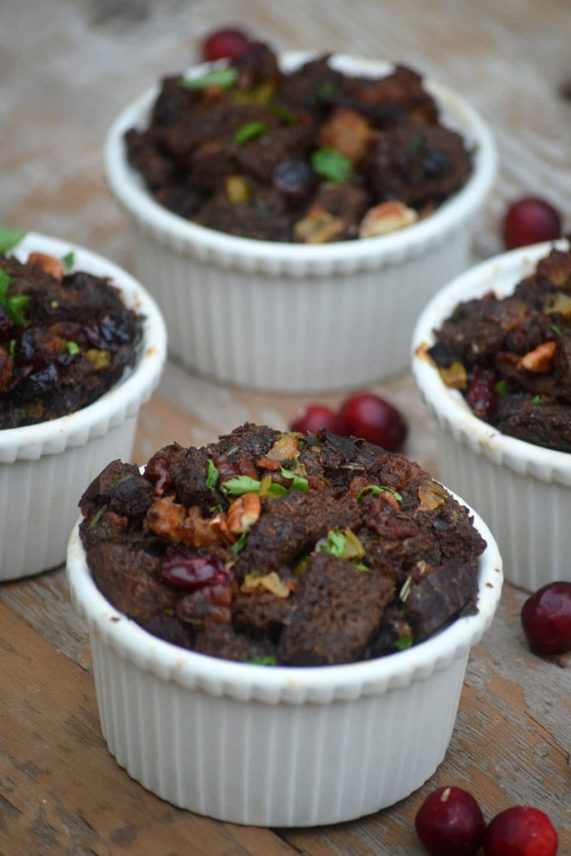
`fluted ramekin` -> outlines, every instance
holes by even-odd
[[[468,265],[472,222],[490,191],[496,172],[496,151],[490,131],[477,113],[451,90],[429,81],[426,86],[441,106],[445,121],[460,132],[474,151],[474,172],[464,187],[429,217],[403,230],[376,238],[309,246],[248,239],[229,235],[185,220],[153,201],[141,178],[128,164],[123,136],[130,127],[145,128],[158,88],[153,88],[130,104],[113,123],[105,144],[106,174],[111,191],[130,216],[133,262],[138,275],[155,296],[168,322],[170,352],[186,367],[208,377],[247,388],[289,392],[339,389],[368,384],[408,368],[410,337],[417,314],[438,288]],[[388,64],[338,55],[332,61],[340,70],[372,76],[388,73]],[[283,68],[293,68],[309,57],[305,54],[286,54],[282,59]]]
[[[446,387],[433,363],[425,354],[426,346],[434,345],[434,333],[451,314],[460,301],[481,297],[491,289],[499,296],[510,295],[519,281],[533,271],[539,259],[547,255],[552,245],[542,244],[501,255],[475,267],[449,284],[427,306],[418,320],[413,337],[412,369],[418,389],[437,419],[440,430],[437,435],[439,477],[478,509],[493,528],[504,558],[506,579],[522,588],[533,590],[554,580],[571,580],[571,529],[567,521],[567,511],[571,497],[571,454],[544,448],[504,434],[475,416],[459,391]]]
[[[393,804],[424,784],[442,761],[450,741],[470,649],[490,625],[499,600],[502,582],[502,563],[495,541],[482,520],[474,513],[474,523],[489,545],[480,559],[478,613],[461,618],[422,644],[388,657],[348,665],[305,668],[265,667],[231,662],[188,651],[154,637],[118,611],[100,593],[91,576],[76,526],[68,546],[67,573],[73,602],[86,621],[90,634],[97,698],[103,734],[113,755],[132,777],[159,796],[180,807],[229,822],[266,826],[310,826],[353,819]]]
[[[30,232],[11,253],[24,262],[30,252],[40,252],[60,258],[73,250],[76,269],[109,278],[120,291],[126,305],[144,315],[143,334],[135,367],[98,400],[77,412],[49,421],[17,428],[0,430],[0,581],[24,577],[56,566],[64,561],[69,534],[77,517],[77,501],[83,490],[110,459],[120,457],[128,461],[130,457],[138,412],[158,383],[166,357],[166,330],[160,311],[153,300],[137,281],[120,268],[100,256],[67,242]]]

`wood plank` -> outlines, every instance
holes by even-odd
[[[120,768],[107,750],[99,729],[93,681],[85,671],[59,652],[4,605],[0,604],[0,833],[0,852],[5,856],[43,856],[47,854],[94,854],[108,856],[113,853],[202,856],[291,856],[295,851],[271,831],[219,823],[175,808],[146,791]]]

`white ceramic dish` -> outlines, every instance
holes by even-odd
[[[126,304],[144,315],[144,331],[136,366],[120,382],[94,403],[72,414],[43,423],[0,431],[0,581],[27,576],[54,567],[64,561],[69,533],[77,517],[77,502],[84,489],[109,460],[118,457],[129,460],[138,412],[157,384],[166,358],[166,329],[158,307],[136,280],[105,259],[67,242],[29,233],[10,253],[23,262],[29,253],[35,251],[61,258],[72,250],[75,256],[74,269],[108,277],[121,292]]]
[[[168,321],[170,350],[185,366],[201,374],[247,388],[289,392],[338,389],[367,384],[408,368],[408,345],[417,314],[440,286],[466,267],[469,261],[470,228],[494,181],[497,160],[494,142],[486,124],[466,102],[443,86],[428,81],[427,87],[441,106],[446,123],[460,131],[474,151],[474,172],[465,186],[428,218],[403,230],[376,238],[311,246],[252,240],[233,236],[189,222],[156,203],[145,188],[142,178],[127,164],[123,136],[130,127],[145,128],[158,88],[154,87],[129,105],[112,124],[105,145],[106,174],[112,193],[130,215],[133,263],[139,276],[156,297]],[[341,70],[373,76],[388,73],[388,64],[339,55],[332,62]],[[292,68],[308,58],[307,54],[286,54],[282,59],[283,68]]]
[[[434,332],[452,312],[459,302],[478,297],[492,289],[499,297],[510,294],[521,279],[533,271],[538,260],[548,254],[551,244],[541,244],[499,256],[477,266],[452,282],[431,301],[418,320],[413,338],[412,370],[419,390],[435,416],[441,429],[438,433],[439,477],[478,508],[493,528],[504,558],[506,579],[530,591],[555,580],[571,580],[571,568],[568,558],[571,552],[571,530],[566,519],[571,493],[571,454],[547,449],[503,434],[474,415],[460,393],[444,385],[435,366],[423,354],[424,346],[434,344]]]
[[[177,806],[230,822],[268,826],[305,826],[339,822],[368,814],[408,796],[432,775],[444,756],[450,740],[471,645],[477,643],[490,624],[499,600],[502,582],[501,559],[492,535],[476,514],[473,521],[489,545],[480,559],[478,614],[462,618],[421,645],[389,657],[349,665],[311,668],[262,667],[225,661],[178,648],[151,635],[116,610],[98,591],[87,566],[76,526],[68,547],[68,578],[73,602],[88,624],[92,648],[96,691],[103,733],[116,760],[145,787]]]

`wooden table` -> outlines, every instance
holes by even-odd
[[[102,136],[111,118],[125,102],[161,75],[192,63],[201,37],[213,27],[231,22],[248,25],[283,48],[322,48],[406,60],[464,93],[494,126],[503,163],[497,189],[479,222],[473,249],[479,258],[500,250],[496,224],[507,199],[531,192],[549,197],[564,213],[571,229],[570,104],[563,94],[571,78],[568,38],[571,14],[566,0],[520,0],[424,3],[411,0],[305,2],[301,0],[178,3],[173,0],[87,0],[73,4],[55,0],[24,4],[19,0],[3,0],[0,39],[0,102],[2,113],[0,220],[85,244],[129,268],[126,224],[104,188],[100,154]],[[421,854],[412,820],[423,797],[436,785],[455,784],[472,790],[489,818],[512,803],[532,804],[548,812],[560,832],[560,854],[571,854],[571,659],[545,660],[528,653],[518,619],[525,594],[507,585],[495,623],[471,658],[451,748],[433,780],[401,804],[356,822],[310,830],[267,830],[227,825],[175,809],[144,790],[116,765],[100,737],[86,632],[70,607],[62,569],[35,578],[6,584],[0,587],[0,853],[6,856],[57,854],[129,854],[227,856],[347,856]],[[283,426],[304,400],[242,393],[193,377],[171,364],[155,397],[142,411],[134,459],[142,462],[159,446],[171,440],[198,445],[248,419]],[[406,376],[376,387],[402,408],[412,427],[406,452],[436,472],[434,426]],[[319,400],[335,403],[340,397],[324,395]]]

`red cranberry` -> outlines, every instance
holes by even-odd
[[[249,48],[251,43],[249,38],[242,30],[238,29],[227,28],[218,30],[211,33],[204,41],[202,47],[202,56],[205,61],[213,61],[226,58],[231,60],[235,59],[241,55]]]
[[[196,555],[188,555],[182,552],[172,551],[161,564],[161,576],[164,581],[175,587],[193,591],[208,586],[226,582],[227,574],[222,564],[215,558]]]
[[[529,197],[512,203],[508,208],[504,218],[503,227],[503,237],[505,246],[509,249],[520,247],[539,242],[557,239],[561,236],[562,229],[560,216],[556,209],[547,202],[539,198]]]
[[[497,409],[498,403],[496,387],[496,377],[494,372],[481,366],[473,366],[472,377],[467,396],[468,401],[476,416],[482,419],[488,419],[492,417]]]
[[[531,648],[538,652],[546,654],[560,654],[571,651],[571,582],[554,582],[541,588],[527,599],[522,609],[521,618],[523,628]]]
[[[407,426],[398,410],[384,399],[372,393],[359,393],[347,399],[342,405],[339,412],[348,427],[350,434],[364,439],[381,446],[388,451],[397,451],[402,447],[407,433]]]
[[[484,841],[484,856],[556,856],[558,844],[558,835],[549,818],[542,812],[535,808],[515,806],[498,814],[491,822],[486,831]]]
[[[316,405],[309,405],[302,410],[290,425],[290,430],[306,434],[318,432],[322,430],[326,430],[336,434],[347,434],[347,427],[339,415],[330,408],[324,405],[314,404]]]
[[[443,787],[429,794],[421,806],[415,818],[415,826],[419,839],[432,856],[475,856],[478,852],[483,840],[485,829],[485,822],[481,809],[472,795],[465,790],[455,787]]]

